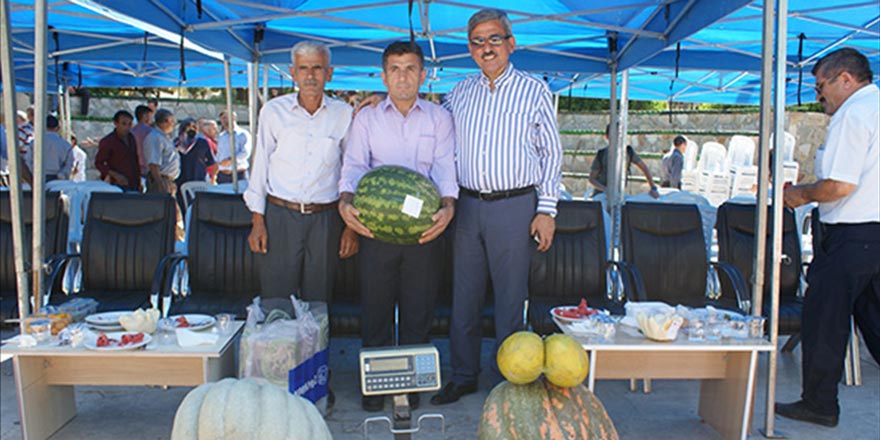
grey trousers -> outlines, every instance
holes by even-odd
[[[292,294],[303,300],[330,302],[338,259],[338,252],[343,223],[336,209],[327,210],[312,214],[305,214],[269,203],[266,203],[265,220],[268,237],[267,253],[259,256],[261,288],[262,298],[270,298],[274,297],[287,298]]]
[[[535,244],[530,234],[530,225],[535,213],[537,198],[535,192],[496,201],[483,201],[464,194],[457,203],[454,242],[453,302],[450,335],[451,349],[452,381],[460,384],[476,382],[480,372],[480,351],[481,341],[480,314],[490,276],[493,286],[496,341],[492,356],[491,370],[500,381],[494,354],[501,342],[510,334],[522,329],[524,301],[528,295],[528,281],[531,256],[535,249]]]

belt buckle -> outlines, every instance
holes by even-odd
[[[478,199],[479,199],[483,201],[492,201],[492,191],[487,191],[483,190],[485,191],[479,191],[478,194]]]
[[[299,202],[300,212],[303,215],[310,214],[311,212],[306,210],[306,208],[305,204]]]

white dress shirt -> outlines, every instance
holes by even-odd
[[[297,94],[289,94],[269,101],[260,112],[256,154],[249,184],[243,198],[251,212],[264,214],[267,194],[289,201],[307,204],[333,202],[339,198],[338,184],[340,177],[343,142],[352,118],[352,107],[342,102],[325,96],[320,107],[314,114],[310,114],[297,102]]]
[[[823,223],[860,223],[880,221],[880,123],[880,90],[874,83],[863,87],[848,97],[832,117],[827,132],[825,144],[816,151],[815,167],[817,178],[845,182],[857,185],[852,193],[836,201],[819,203],[820,218]]]

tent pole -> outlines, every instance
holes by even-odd
[[[620,197],[618,193],[618,185],[614,184],[620,177],[619,171],[621,167],[618,163],[620,159],[619,144],[619,124],[617,110],[617,64],[612,62],[610,77],[609,118],[609,126],[608,147],[606,155],[606,173],[607,177],[606,194],[606,203],[612,219],[611,243],[612,259],[620,260],[620,207],[618,201]]]
[[[258,100],[259,84],[259,60],[256,55],[253,62],[248,64],[248,112],[249,130],[251,134],[252,143],[251,146],[252,150],[257,138],[258,122],[258,114],[259,104]],[[255,156],[252,153],[251,159]]]
[[[234,193],[238,193],[238,180],[235,135],[235,129],[236,123],[233,117],[232,100],[232,91],[230,65],[229,57],[225,56],[223,60],[225,81],[226,99],[227,129],[229,135],[228,137],[230,145],[229,146],[231,154],[231,172]]]
[[[12,221],[12,234],[19,314],[21,318],[27,317],[29,313],[28,291],[30,292],[26,266],[29,252],[23,241],[24,224],[23,219],[23,202],[20,175],[22,161],[18,145],[16,117],[15,85],[10,28],[10,6],[8,0],[0,0],[0,22],[2,30],[0,34],[0,68],[6,85],[3,97],[3,111],[4,119],[3,123],[5,128],[9,171],[10,209]],[[19,325],[21,334],[25,333],[23,318]]]
[[[773,82],[772,72],[773,54],[773,26],[774,1],[764,2],[763,10],[761,90],[760,101],[759,132],[758,166],[755,225],[755,244],[754,248],[752,290],[751,294],[752,302],[752,315],[758,316],[762,315],[765,272],[767,219],[767,198],[769,187],[769,145],[772,121],[772,98],[771,94]]]
[[[269,94],[268,89],[269,65],[263,64],[263,87],[262,89],[263,101],[264,106],[267,101],[268,103]]]
[[[72,121],[71,110],[70,95],[66,80],[64,80],[62,87],[63,87],[64,119],[64,126],[65,140],[70,141],[71,137],[70,137],[73,132],[72,129]]]
[[[620,126],[619,130],[620,136],[618,139],[618,154],[617,163],[619,179],[614,183],[618,189],[618,204],[622,206],[627,188],[626,146],[628,141],[628,106],[629,100],[628,96],[629,90],[629,70],[624,70],[621,75],[621,83],[620,92],[621,96],[619,104],[620,109],[619,122]],[[649,186],[653,182],[648,182]]]
[[[776,149],[773,162],[773,177],[774,187],[773,196],[772,255],[772,263],[770,271],[771,295],[771,302],[769,335],[771,344],[776,347],[778,342],[779,286],[779,281],[782,259],[782,224],[784,176],[784,147]],[[786,77],[786,57],[788,0],[778,0],[776,18],[776,42],[774,86],[774,106],[773,111],[774,137],[776,145],[784,145],[785,139],[784,125],[785,119]],[[777,373],[777,350],[772,350],[768,362],[767,416],[766,427],[767,436],[774,436],[774,423]]]
[[[33,159],[32,181],[33,205],[33,221],[32,275],[33,311],[36,314],[40,313],[43,288],[43,245],[45,238],[45,168],[43,158],[43,152],[45,139],[47,108],[47,41],[48,37],[47,16],[48,5],[46,0],[36,0],[34,14],[34,31],[35,35],[34,54],[34,138],[32,155]]]

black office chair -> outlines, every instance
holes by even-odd
[[[556,229],[552,246],[547,252],[534,252],[531,263],[529,282],[529,321],[534,331],[543,334],[559,332],[549,313],[552,308],[561,305],[577,305],[583,297],[591,307],[608,309],[615,314],[623,314],[622,302],[607,289],[608,272],[616,263],[607,261],[607,248],[602,207],[600,202],[559,201]]]
[[[780,304],[779,311],[779,334],[791,335],[790,341],[793,345],[798,340],[801,326],[802,298],[800,290],[803,273],[801,252],[800,233],[796,224],[794,213],[791,209],[784,209],[783,214],[782,264],[779,273],[780,284],[779,293]],[[754,204],[723,203],[718,209],[716,224],[719,250],[717,259],[735,266],[750,281],[754,275],[753,271],[756,209]],[[769,274],[773,263],[772,252],[772,231],[767,227],[764,289],[762,305],[764,316],[769,316],[770,304],[770,295]],[[772,220],[772,208],[768,206],[768,218]]]
[[[188,255],[176,254],[169,262],[169,267],[174,268],[182,261],[187,261],[190,293],[172,302],[170,309],[170,314],[195,313],[213,314],[220,313],[234,313],[239,320],[247,317],[246,308],[260,292],[259,274],[254,255],[247,244],[252,225],[252,215],[246,206],[240,194],[197,192],[193,203],[187,241]],[[170,283],[173,277],[169,275],[165,279],[164,295],[170,295]]]
[[[81,254],[65,254],[57,256],[52,262],[52,279],[59,277],[69,262],[77,259],[81,259],[82,289],[78,296],[93,298],[99,302],[98,311],[127,310],[150,306],[150,295],[158,292],[165,274],[168,257],[174,251],[174,232],[176,220],[174,201],[168,194],[95,193],[91,196],[81,244]],[[66,301],[69,297],[53,289],[49,303],[56,304]]]
[[[4,320],[19,317],[18,308],[17,285],[15,269],[12,230],[11,196],[9,191],[0,191],[0,256],[0,319]],[[59,192],[50,192],[46,194],[45,213],[45,236],[43,247],[43,254],[46,261],[55,254],[66,252],[67,248],[69,220],[68,211],[63,198]],[[33,201],[31,191],[24,191],[21,196],[24,202],[22,215],[25,227],[23,235],[23,242],[29,249],[32,245],[32,225]],[[25,263],[30,265],[31,261]]]
[[[723,262],[710,262],[707,257],[700,213],[695,205],[628,202],[622,207],[621,237],[623,260],[631,264],[634,277],[641,280],[634,296],[629,296],[628,300],[649,301],[662,301],[672,305],[679,304],[694,307],[712,306],[748,311],[750,302],[748,289],[742,274],[733,266]],[[723,281],[721,292],[707,292],[707,276],[711,267]]]

